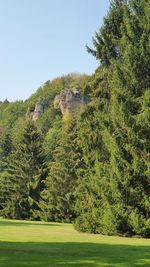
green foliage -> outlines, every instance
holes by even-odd
[[[103,25],[100,29],[96,34],[95,38],[93,38],[93,42],[95,49],[96,50],[89,48],[87,45],[87,48],[88,52],[93,54],[100,61],[103,66],[108,66],[110,65],[112,60],[120,58],[120,49],[118,44],[120,39],[122,35],[120,29],[123,23],[123,11],[126,0],[112,0],[111,3],[109,11],[107,15],[104,19],[104,21]]]
[[[80,230],[95,233],[101,233],[106,234],[106,230],[104,228],[108,229],[107,234],[113,234],[113,228],[111,227],[110,220],[104,219],[104,217],[108,211],[107,210],[108,206],[109,208],[107,197],[109,198],[110,193],[108,172],[109,164],[108,164],[110,155],[103,139],[105,126],[108,125],[108,113],[110,98],[110,89],[108,83],[109,77],[111,74],[111,69],[99,68],[93,76],[89,82],[87,86],[90,93],[91,102],[90,102],[82,113],[79,120],[78,144],[83,154],[83,162],[81,167],[77,171],[78,175],[78,179],[77,186],[75,192],[76,198],[76,202],[75,209],[77,214],[77,218],[75,223],[75,227]],[[113,224],[114,228],[116,226]]]
[[[53,154],[49,156],[51,160],[49,164],[49,174],[45,181],[46,189],[42,192],[41,197],[41,209],[44,211],[40,214],[45,220],[64,221],[68,222],[73,220],[75,216],[74,207],[74,192],[77,180],[76,169],[80,162],[80,151],[78,151],[78,147],[76,146],[77,130],[76,121],[71,120],[64,124],[62,131],[61,136],[58,141],[55,139],[59,137],[55,135],[60,133],[59,132],[58,128],[53,128],[48,135],[47,138],[50,138],[53,151]]]
[[[52,128],[50,128],[45,137],[43,145],[46,152],[47,158],[48,161],[52,161],[53,157],[54,151],[57,147],[59,144],[60,138],[61,140],[62,130],[62,119],[61,121],[59,117],[56,118],[55,116],[55,121]]]
[[[37,130],[35,126],[32,121],[27,121],[27,122],[23,130],[23,135],[22,139],[16,146],[9,157],[8,165],[5,171],[1,180],[1,201],[3,208],[2,213],[5,217],[14,218],[24,219],[28,218],[33,219],[38,219],[37,212],[39,209],[38,203],[39,201],[40,193],[43,187],[42,183],[45,177],[46,172],[45,163],[45,158],[42,147],[42,140],[40,134]]]
[[[0,127],[13,128],[13,127],[15,124],[15,123],[19,117],[23,117],[25,115],[26,109],[27,108],[24,102],[22,101],[15,101],[17,102],[8,103],[10,102],[6,103],[7,102],[0,103]]]
[[[93,107],[86,111],[85,121],[86,127],[83,121],[82,139],[85,135],[85,141],[81,143],[84,150],[84,158],[87,168],[83,177],[79,182],[77,190],[77,201],[76,207],[78,214],[76,222],[77,227],[82,230],[107,234],[114,234],[118,233],[130,235],[135,234],[145,236],[149,236],[150,225],[149,223],[150,211],[149,207],[150,199],[150,189],[149,154],[149,109],[150,67],[149,63],[150,57],[150,41],[148,35],[150,28],[149,20],[148,16],[149,12],[147,1],[113,1],[109,12],[100,31],[96,36],[94,43],[96,50],[91,52],[103,63],[99,70],[95,75],[95,82],[87,86],[88,91],[92,97]],[[101,116],[96,112],[96,108],[101,112]],[[108,74],[102,76],[102,72]]]
[[[53,160],[57,158],[54,151],[63,149],[60,144],[62,142],[62,146],[67,148],[67,139],[64,143],[64,136],[62,139],[62,136],[66,130],[62,131],[62,118],[59,110],[54,109],[53,101],[55,96],[62,90],[66,88],[72,88],[79,86],[83,89],[89,76],[75,73],[76,74],[70,74],[56,79],[52,81],[47,81],[42,87],[37,90],[37,92],[24,102],[20,101],[17,101],[13,103],[6,101],[0,103],[1,115],[0,122],[2,126],[1,129],[2,134],[8,131],[7,128],[9,128],[11,133],[13,150],[9,152],[8,163],[5,159],[0,162],[1,170],[0,182],[1,186],[0,194],[2,209],[1,213],[6,217],[15,218],[38,218],[42,216],[39,205],[43,202],[38,199],[41,192],[46,185],[44,185],[41,170],[42,167],[36,158],[39,155],[34,155],[34,150],[36,146],[38,151],[39,139],[38,141],[33,130],[27,125],[25,117],[32,120],[32,114],[39,99],[43,99],[45,101],[46,105],[40,118],[35,122],[34,127],[37,128],[37,133],[41,132],[42,136],[44,142],[41,143],[39,149],[39,153],[44,153],[41,151],[46,151],[47,156],[44,161],[51,166]],[[71,187],[71,180],[69,173],[66,179],[70,180],[70,186],[68,189],[67,201],[71,201],[73,195],[69,191]],[[30,140],[30,135],[33,135],[35,140],[34,142]],[[41,186],[39,190],[39,180],[41,182]],[[32,160],[34,156],[36,160]],[[68,167],[65,162],[66,168]],[[64,204],[58,204],[62,206]],[[71,208],[71,209],[73,213],[73,208]],[[62,165],[61,164],[63,170],[63,163]]]

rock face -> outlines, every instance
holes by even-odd
[[[55,97],[54,102],[54,107],[56,108],[60,108],[60,109],[62,113],[63,117],[68,114],[72,114],[79,111],[81,107],[84,103],[83,97],[80,92],[80,90],[81,89],[77,88],[73,90],[67,89],[63,90],[60,94]]]
[[[28,108],[28,110],[26,114],[27,117],[29,117],[34,121],[35,121],[41,117],[47,107],[47,101],[45,99],[41,98],[39,98],[38,102],[37,102],[33,111]]]
[[[60,94],[55,96],[54,103],[54,107],[56,108],[60,108],[63,118],[68,114],[73,114],[79,112],[80,109],[85,103],[83,96],[82,96],[79,88],[73,89],[75,90],[67,89],[63,90]],[[26,115],[29,119],[30,118],[34,121],[38,120],[40,118],[47,108],[48,104],[46,100],[43,98],[41,96],[35,106],[31,107],[28,108]]]
[[[32,118],[34,121],[40,118],[41,116],[44,112],[47,105],[47,102],[42,98],[40,98],[36,104],[33,114],[33,118]]]

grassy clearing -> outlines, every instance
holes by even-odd
[[[146,239],[131,238],[111,237],[106,236],[85,234],[76,232],[71,224],[48,223],[16,221],[4,220],[0,220],[0,267],[56,267],[76,267],[74,266],[83,267],[112,266],[123,267],[141,266],[150,267],[150,240]]]

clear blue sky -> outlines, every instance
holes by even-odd
[[[107,12],[109,4],[109,0],[0,0],[0,101],[6,98],[10,100],[27,99],[39,87],[48,80],[51,80],[59,76],[73,72],[78,72],[90,74],[93,73],[99,63],[90,55],[86,52],[85,45],[92,45],[92,37],[102,24],[103,18]]]

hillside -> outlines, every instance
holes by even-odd
[[[5,102],[0,102],[0,127],[3,128],[11,129],[15,127],[17,123],[17,121],[21,118],[25,118],[26,115],[28,110],[33,111],[40,98],[45,100],[46,104],[46,109],[43,113],[42,119],[43,119],[49,116],[50,120],[46,122],[49,123],[49,129],[52,122],[54,116],[55,118],[55,114],[56,112],[56,116],[61,113],[55,111],[54,108],[54,100],[55,96],[63,90],[66,89],[72,89],[77,87],[80,86],[82,91],[84,90],[84,87],[88,79],[88,75],[82,75],[78,74],[74,73],[76,74],[68,74],[68,75],[57,78],[52,81],[48,81],[46,82],[39,88],[37,90],[30,98],[24,101],[19,100],[21,101],[10,102],[7,100],[3,101]]]

